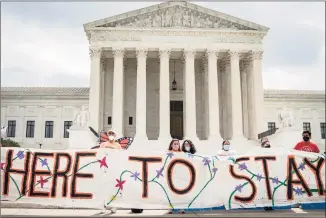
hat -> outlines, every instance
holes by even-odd
[[[116,132],[115,131],[111,129],[112,130],[110,130],[106,133],[109,133],[107,134],[112,133],[116,135]]]

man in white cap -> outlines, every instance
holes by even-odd
[[[110,130],[107,132],[108,140],[109,141],[103,142],[100,144],[100,148],[104,148],[119,149],[119,150],[122,149],[120,144],[119,143],[115,141],[116,137],[116,132],[114,130]],[[106,209],[108,209],[112,212],[110,213],[116,213],[117,209],[116,207],[106,207],[105,206],[105,210],[100,213],[105,214],[106,214],[107,210]]]
[[[101,143],[100,148],[105,148],[118,149],[122,149],[120,144],[119,143],[115,141],[116,137],[116,132],[113,130],[109,130],[107,133],[108,137],[108,141]]]

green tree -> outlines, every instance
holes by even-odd
[[[20,147],[19,143],[16,142],[10,139],[2,139],[1,137],[1,141],[2,147]]]

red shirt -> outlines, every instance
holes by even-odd
[[[309,142],[302,141],[298,143],[294,148],[296,150],[304,151],[309,152],[320,153],[320,151],[317,145],[309,141]]]

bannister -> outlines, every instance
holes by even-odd
[[[268,130],[259,134],[258,135],[258,139],[260,139],[264,137],[267,137],[271,135],[275,134],[275,133],[278,129],[279,128],[274,128],[269,130]]]

